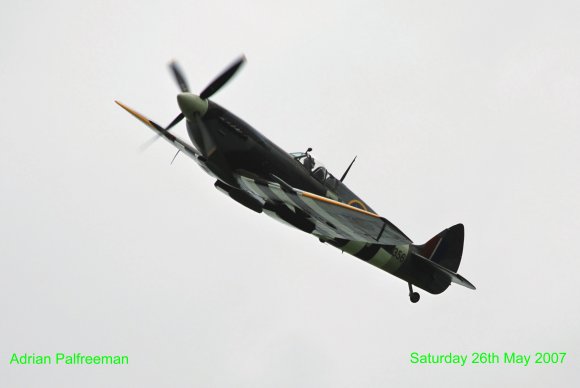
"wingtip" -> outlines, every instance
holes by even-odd
[[[152,122],[147,118],[141,114],[125,105],[119,101],[115,99],[115,103],[121,107],[136,118],[145,124],[150,127],[154,126]]]
[[[121,107],[130,113],[133,113],[131,109],[127,106],[118,100],[114,100],[114,101],[117,105]]]

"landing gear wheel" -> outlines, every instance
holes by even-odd
[[[409,289],[409,294],[410,300],[412,303],[416,303],[420,300],[420,296],[419,293],[413,291],[413,288],[411,283],[408,283]]]
[[[420,299],[420,294],[416,292],[414,292],[410,294],[410,301],[413,303],[417,303]]]

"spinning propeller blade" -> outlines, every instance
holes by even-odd
[[[182,92],[189,92],[189,87],[185,78],[179,66],[176,61],[172,61],[169,65],[174,77]]]
[[[203,144],[202,145],[203,150],[206,154],[204,156],[208,157],[212,155],[216,150],[216,146],[207,127],[205,125],[199,114],[195,114],[195,119],[196,123],[200,130]]]
[[[152,138],[150,139],[141,146],[140,147],[140,151],[144,151],[157,141],[161,136],[159,133]],[[167,127],[163,129],[164,133],[168,131],[183,119],[184,117],[183,113],[180,113]]]
[[[245,57],[243,55],[239,58],[231,65],[225,70],[204,89],[200,94],[200,98],[204,100],[209,98],[228,82],[239,69],[245,61]]]

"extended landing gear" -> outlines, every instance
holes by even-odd
[[[413,303],[417,303],[420,299],[420,295],[418,292],[414,292],[413,289],[412,284],[410,283],[408,283],[409,289],[409,293],[410,301]]]

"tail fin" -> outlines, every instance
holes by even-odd
[[[416,247],[419,254],[424,257],[454,272],[458,270],[462,256],[464,237],[464,228],[463,224],[457,224],[443,231],[435,236],[425,244]]]
[[[471,289],[476,289],[468,280],[456,273],[459,267],[462,255],[464,238],[464,228],[462,224],[457,224],[441,232],[426,243],[422,245],[413,245],[410,259],[406,270],[409,281],[413,284],[433,294],[439,294],[446,290],[452,282],[456,283]]]

